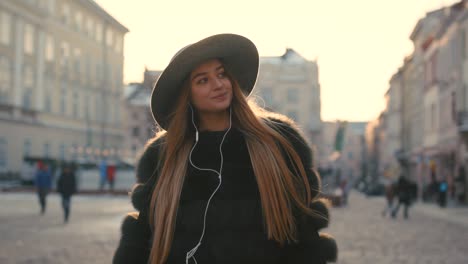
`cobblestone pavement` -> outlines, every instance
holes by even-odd
[[[8,194],[0,193],[0,263],[5,264],[13,263],[28,264],[37,264],[48,263],[57,264],[98,263],[111,263],[113,253],[118,243],[120,223],[126,212],[132,209],[128,197],[124,195],[120,196],[84,196],[78,195],[72,197],[72,206],[69,224],[64,224],[59,196],[55,194],[48,195],[47,212],[41,216],[39,212],[39,205],[35,194],[30,193]]]
[[[35,194],[29,193],[0,193],[0,264],[17,263],[65,263],[69,264],[82,263],[110,263],[119,238],[119,227],[125,213],[132,210],[129,200],[126,196],[97,195],[77,196],[73,197],[71,218],[69,224],[63,224],[59,196],[52,194],[48,197],[48,208],[46,214],[41,217]],[[357,193],[351,193],[349,207],[337,208],[332,210],[331,226],[324,231],[331,233],[336,237],[339,248],[339,264],[457,264],[468,264],[468,208],[463,208],[442,211],[434,205],[416,205],[410,212],[410,220],[405,220],[400,216],[396,220],[382,217],[381,212],[384,205],[384,198],[367,198]]]
[[[440,209],[435,205],[417,204],[410,208],[408,220],[403,219],[401,207],[398,218],[394,219],[383,217],[381,213],[386,201],[381,197],[367,198],[359,193],[352,193],[348,207],[337,208],[332,211],[331,224],[327,231],[336,237],[339,248],[339,264],[430,264],[468,264],[468,208],[448,209]]]

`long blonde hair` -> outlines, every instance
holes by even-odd
[[[283,244],[290,241],[295,241],[297,236],[296,223],[293,214],[293,208],[297,208],[311,215],[317,215],[308,206],[313,199],[305,169],[301,160],[289,141],[282,136],[278,131],[271,127],[262,120],[265,113],[262,109],[247,101],[237,82],[228,74],[232,84],[233,90],[232,108],[233,126],[238,128],[244,135],[255,175],[258,183],[267,237]],[[165,137],[166,142],[163,146],[163,160],[158,180],[151,197],[149,218],[153,233],[153,238],[149,262],[155,264],[161,264],[165,262],[169,254],[172,242],[180,196],[188,165],[189,152],[194,140],[194,132],[190,124],[188,104],[190,95],[190,88],[189,83],[185,82]],[[291,172],[287,160],[293,165]]]

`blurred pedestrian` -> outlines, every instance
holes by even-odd
[[[57,191],[60,193],[62,201],[62,205],[64,216],[64,223],[68,222],[69,217],[71,208],[71,199],[72,195],[76,193],[77,187],[75,172],[74,168],[70,165],[64,165],[63,167],[57,183]]]
[[[386,202],[385,207],[381,215],[385,217],[388,214],[386,213],[390,214],[392,213],[395,195],[395,186],[393,181],[389,179],[387,179],[385,183],[385,194]]]
[[[107,167],[107,172],[106,170],[107,176],[107,181],[109,184],[110,191],[113,192],[114,190],[115,178],[116,170],[116,166],[113,164],[109,164]]]
[[[409,208],[414,198],[415,198],[416,186],[403,175],[401,175],[396,185],[395,192],[398,198],[398,202],[397,206],[393,209],[392,213],[392,217],[396,219],[400,206],[403,205],[404,209],[404,218],[407,219],[409,218]]]
[[[46,210],[47,200],[47,196],[52,186],[52,175],[48,168],[46,164],[41,161],[39,161],[37,165],[37,170],[35,174],[35,184],[39,200],[40,206],[40,214],[44,214]]]
[[[462,203],[465,201],[465,197],[466,179],[465,166],[461,165],[463,166],[460,166],[458,175],[456,179],[455,180],[455,186],[456,184],[455,191],[455,197],[458,202]]]
[[[191,263],[264,263],[318,263],[323,264],[336,258],[336,245],[333,239],[318,231],[328,224],[328,206],[318,197],[320,190],[320,177],[312,168],[311,149],[292,120],[278,114],[269,113],[248,102],[247,97],[253,88],[257,77],[259,61],[258,52],[254,44],[244,37],[232,34],[222,34],[212,36],[184,48],[177,53],[157,81],[151,97],[151,106],[153,117],[164,130],[149,141],[138,164],[137,171],[138,185],[134,186],[132,200],[139,213],[127,215],[122,225],[122,234],[119,246],[114,257],[114,263],[150,263],[154,264]]]
[[[447,204],[447,200],[448,184],[446,180],[444,179],[442,179],[438,184],[438,202],[440,207],[445,208]]]

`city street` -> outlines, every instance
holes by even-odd
[[[56,193],[48,196],[47,212],[42,217],[39,213],[39,206],[36,195],[29,193],[10,194],[0,193],[0,263],[4,264],[11,263],[31,264],[46,263],[62,264],[87,263],[110,263],[119,238],[120,222],[126,212],[131,210],[129,199],[124,195],[114,197],[109,195],[99,196],[72,196],[72,202],[70,220],[68,224],[64,224],[59,197]]]
[[[0,193],[0,263],[110,263],[119,237],[119,226],[125,212],[132,210],[128,199],[125,195],[118,196],[104,195],[100,196],[82,195],[73,197],[71,218],[69,224],[63,224],[59,196],[55,194],[50,195],[48,201],[48,210],[44,216],[39,215],[39,207],[35,195],[31,193]],[[332,209],[331,226],[326,231],[331,233],[337,238],[339,249],[339,264],[401,264],[430,264],[465,264],[468,259],[468,208],[454,208],[440,209],[433,205],[417,204],[410,212],[410,220],[405,220],[399,215],[398,219],[383,218],[381,214],[384,203],[383,197],[367,198],[358,193],[351,193],[349,207]]]
[[[468,264],[468,208],[453,208],[441,209],[431,204],[417,204],[410,209],[408,220],[403,219],[403,212],[401,207],[397,219],[384,218],[381,213],[386,202],[383,197],[366,198],[359,193],[352,193],[348,208],[338,208],[332,211],[331,225],[328,231],[337,237],[339,252],[339,264],[443,264]]]

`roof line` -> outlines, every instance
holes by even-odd
[[[104,9],[98,4],[95,1],[91,0],[78,0],[80,1],[85,5],[86,5],[91,8],[99,14],[103,16],[105,20],[118,27],[119,29],[125,33],[129,32],[129,29],[122,24],[118,21],[112,16]]]

